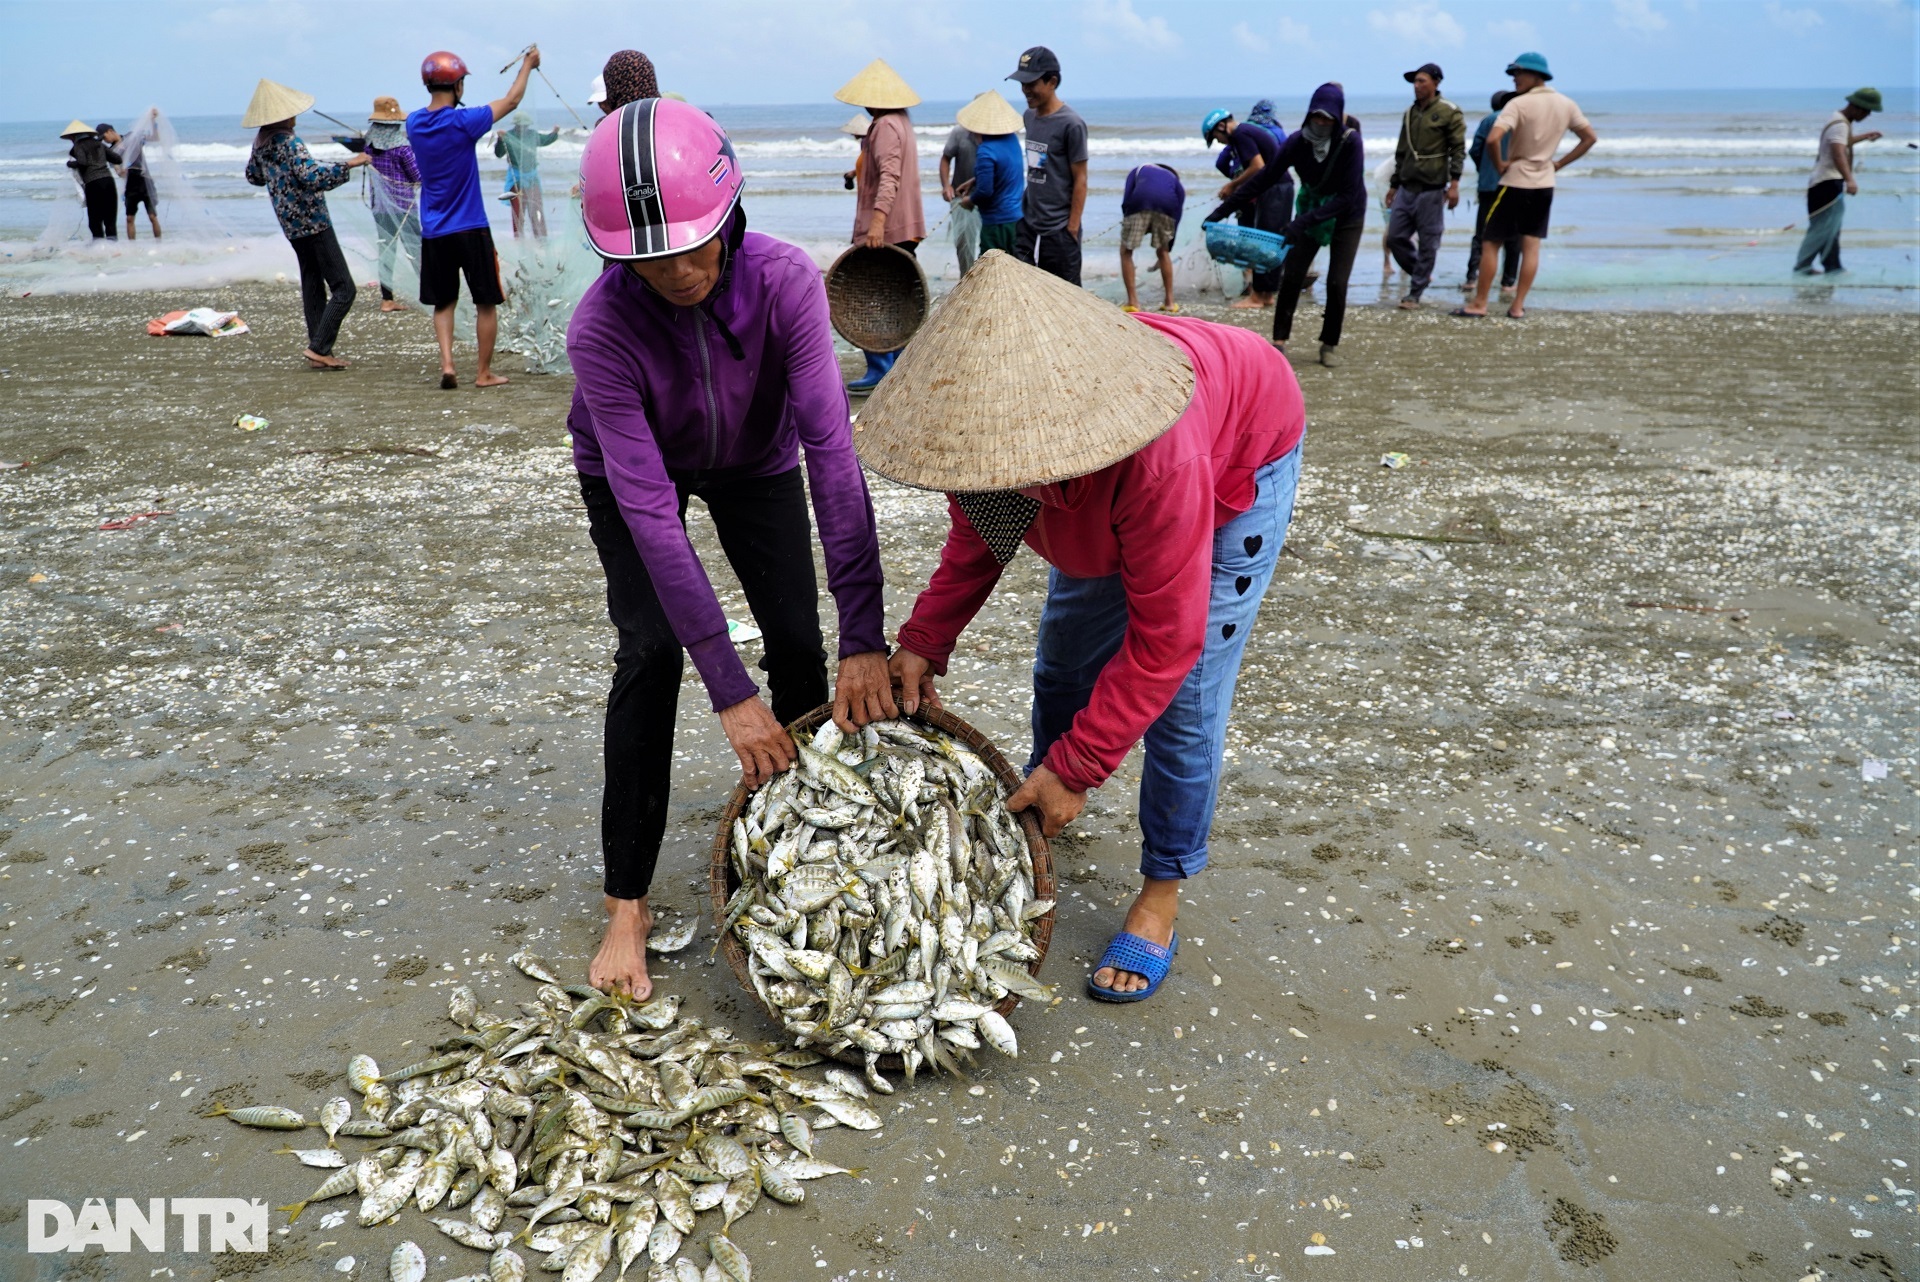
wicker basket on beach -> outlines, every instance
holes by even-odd
[[[716,930],[724,923],[726,905],[740,884],[730,853],[731,829],[751,796],[744,784],[737,786],[721,815],[710,858],[710,894]],[[1023,779],[986,736],[948,712],[923,706],[911,719],[942,731],[974,750],[1009,791],[1018,787]],[[1034,895],[1040,899],[1054,899],[1056,888],[1048,845],[1031,810],[1015,815],[1026,838],[1033,867]],[[720,935],[719,947],[743,988],[777,1025],[781,1023],[779,1014],[761,1004],[748,970],[748,952],[730,931]],[[1036,920],[1031,941],[1039,954],[1028,968],[1037,977],[1048,951],[1057,908]],[[789,730],[799,736],[809,736],[832,718],[832,705],[823,705],[792,723]],[[1002,1015],[1009,1015],[1018,1004],[1018,996],[1010,994],[996,1007]],[[881,1068],[898,1072],[903,1066],[898,1055],[881,1056]],[[837,1057],[848,1063],[864,1064],[863,1054],[848,1050]]]
[[[927,278],[915,255],[895,246],[868,247],[855,246],[845,250],[827,270],[825,280],[833,328],[862,351],[879,353],[902,350],[930,313],[931,291]]]

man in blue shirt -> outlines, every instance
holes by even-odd
[[[1150,234],[1158,268],[1163,278],[1165,301],[1159,310],[1164,313],[1176,313],[1180,310],[1174,300],[1172,250],[1184,207],[1185,191],[1177,171],[1164,164],[1153,163],[1137,167],[1128,173],[1123,191],[1120,259],[1121,272],[1128,299],[1122,310],[1135,313],[1141,310],[1136,290],[1133,252]]]
[[[1492,95],[1490,113],[1479,122],[1468,150],[1468,156],[1477,169],[1476,218],[1463,290],[1470,293],[1476,285],[1487,215],[1500,185],[1500,171],[1487,145],[1488,137],[1499,113],[1513,96],[1511,90],[1499,90]],[[1521,246],[1517,237],[1503,243],[1501,297],[1508,298],[1516,285]],[[1507,139],[1503,137],[1500,148],[1501,158],[1506,158]]]
[[[421,303],[432,308],[441,364],[441,388],[451,390],[458,386],[452,354],[454,318],[462,273],[475,306],[479,358],[475,386],[496,386],[509,380],[492,372],[491,364],[497,333],[497,306],[505,299],[479,178],[475,144],[520,105],[541,55],[536,47],[529,50],[507,95],[484,106],[466,107],[460,104],[468,67],[455,54],[433,53],[422,63],[422,78],[431,95],[429,106],[409,114],[405,125],[421,178],[418,209],[421,227]]]
[[[980,218],[979,253],[994,249],[1015,253],[1025,187],[1024,156],[1018,135],[1022,117],[996,92],[989,91],[976,97],[956,114],[956,122],[970,132],[975,142],[972,176],[959,201],[964,208],[977,211]]]

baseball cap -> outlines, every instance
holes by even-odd
[[[1016,71],[1006,78],[1025,84],[1033,83],[1047,76],[1060,74],[1060,64],[1054,53],[1048,47],[1036,46],[1027,50],[1020,55]]]
[[[1416,76],[1425,73],[1437,82],[1443,80],[1443,71],[1437,63],[1429,62],[1411,71],[1404,73],[1404,79],[1409,83],[1413,82]]]

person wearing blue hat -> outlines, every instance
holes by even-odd
[[[1524,319],[1526,301],[1537,272],[1541,242],[1547,237],[1556,173],[1585,155],[1597,141],[1597,134],[1574,100],[1551,88],[1552,73],[1544,55],[1526,51],[1506,67],[1516,89],[1489,132],[1486,145],[1501,176],[1483,231],[1482,257],[1473,299],[1450,314],[1470,319],[1487,316],[1488,295],[1498,269],[1499,246],[1506,240],[1519,236],[1522,244],[1521,265],[1514,297],[1506,315],[1512,319]],[[1565,134],[1571,130],[1580,140],[1563,158],[1554,155]]]
[[[1222,203],[1205,221],[1212,222],[1224,219],[1240,193],[1268,167],[1276,163],[1281,141],[1273,131],[1259,124],[1238,122],[1230,112],[1216,108],[1202,119],[1202,134],[1206,143],[1222,143],[1233,154],[1235,175],[1219,189],[1218,198]],[[1287,224],[1292,214],[1293,186],[1290,179],[1265,189],[1252,208],[1252,227],[1276,233]],[[1278,291],[1280,273],[1278,268],[1252,274],[1247,294],[1228,306],[1237,310],[1272,307]]]
[[[1869,87],[1856,90],[1822,128],[1816,162],[1807,186],[1808,227],[1798,251],[1793,269],[1797,274],[1812,275],[1817,260],[1826,274],[1842,271],[1839,236],[1844,218],[1844,197],[1858,194],[1858,187],[1852,164],[1852,150],[1856,143],[1875,141],[1882,136],[1879,130],[1856,134],[1851,131],[1854,124],[1883,109],[1883,98],[1877,89]]]

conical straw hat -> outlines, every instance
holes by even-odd
[[[956,113],[956,122],[970,131],[986,136],[1004,135],[1018,132],[1023,126],[1023,116],[1007,103],[998,92],[989,91],[980,94]]]
[[[95,128],[76,118],[66,128],[62,130],[59,136],[64,139],[93,133]]]
[[[313,96],[262,78],[258,84],[242,121],[242,127],[255,128],[295,117],[313,107],[315,100]]]
[[[1162,435],[1188,407],[1196,380],[1183,349],[1095,295],[994,249],[980,257],[913,338],[859,413],[854,440],[862,463],[891,480],[926,489],[967,492],[1013,489],[1082,476],[1123,459]]]
[[[865,136],[870,129],[872,118],[863,111],[854,115],[840,127],[840,132],[857,138]]]
[[[909,108],[920,103],[921,99],[885,61],[876,58],[835,93],[834,97],[843,102],[864,108],[887,109]]]

